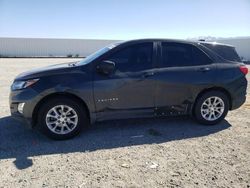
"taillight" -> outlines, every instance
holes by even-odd
[[[245,75],[248,74],[248,68],[244,65],[243,65],[239,67],[241,72]]]

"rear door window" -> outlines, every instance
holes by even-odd
[[[162,43],[162,56],[161,67],[180,67],[193,66],[206,65],[211,63],[211,61],[205,53],[196,47],[190,44],[176,43]]]
[[[194,67],[196,65],[207,65],[212,63],[212,61],[203,51],[198,48],[194,46],[193,47],[193,63]]]

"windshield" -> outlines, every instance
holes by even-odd
[[[79,65],[83,65],[87,64],[91,62],[95,59],[99,57],[107,52],[117,46],[118,45],[113,44],[112,45],[105,47],[95,52],[88,56],[84,59],[79,62]]]

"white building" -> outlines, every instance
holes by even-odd
[[[78,56],[85,57],[90,54],[99,49],[107,45],[116,42],[111,40],[96,40],[74,39],[53,39],[31,38],[0,38],[0,56],[19,57],[53,57],[67,56],[72,55],[73,57]]]
[[[78,55],[84,57],[101,48],[109,44],[116,42],[118,41],[113,40],[97,40],[75,39],[47,39],[25,38],[0,38],[0,56],[21,57],[53,57],[67,56],[72,55],[73,57]],[[240,56],[246,60],[250,60],[250,37],[245,37],[243,38],[238,38],[218,39],[214,40],[217,42],[229,44],[235,46]]]

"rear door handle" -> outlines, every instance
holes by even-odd
[[[198,70],[202,72],[207,72],[211,70],[209,67],[203,67]]]
[[[147,72],[143,74],[143,78],[145,78],[149,77],[154,76],[155,73],[153,72]]]

